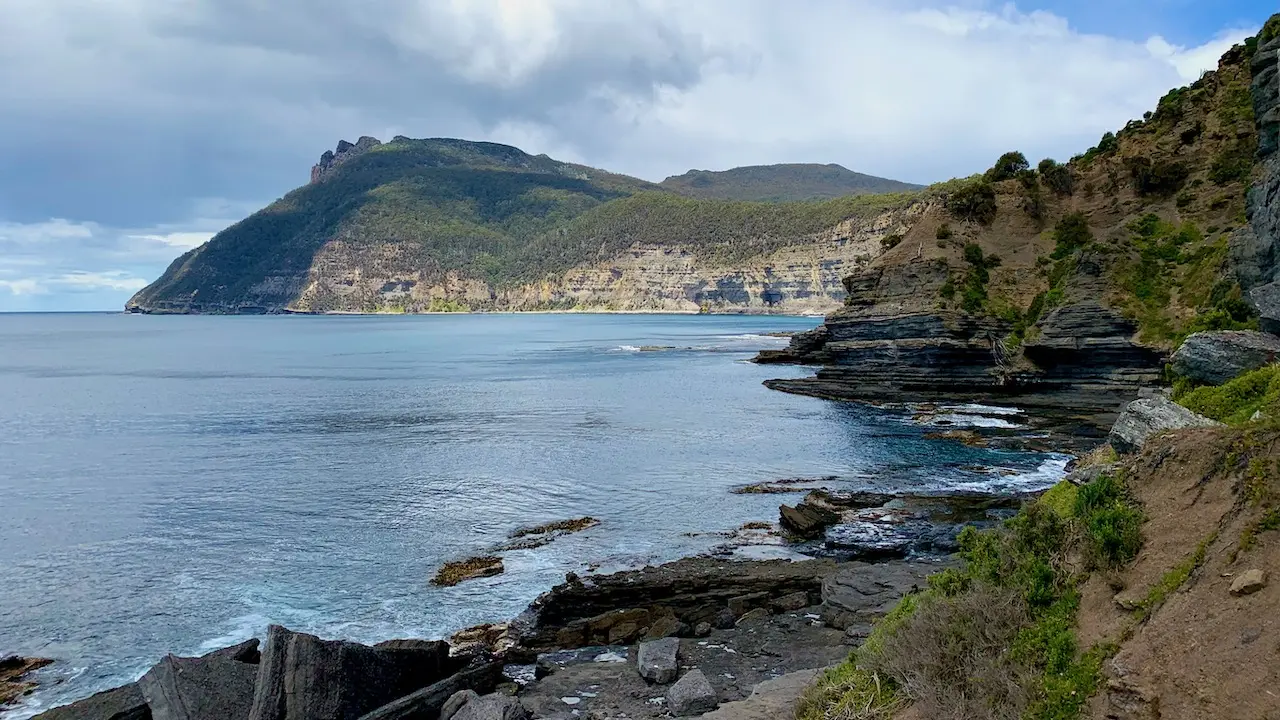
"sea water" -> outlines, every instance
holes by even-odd
[[[780,496],[732,494],[734,487],[783,478],[837,476],[841,488],[1035,490],[1059,475],[1062,459],[1027,453],[997,452],[931,439],[903,413],[770,392],[763,379],[809,375],[809,368],[752,365],[753,353],[787,343],[767,333],[811,329],[817,318],[650,315],[505,315],[188,317],[111,314],[0,315],[0,651],[56,659],[39,674],[42,688],[7,716],[17,718],[135,679],[165,653],[196,654],[262,634],[268,624],[366,643],[400,637],[440,637],[468,625],[508,619],[566,574],[657,563],[708,550],[745,522],[776,519]],[[429,582],[441,562],[486,553],[520,526],[584,516],[601,519],[600,526],[535,549],[505,552],[506,574],[440,589]],[[962,407],[948,411],[955,423],[1017,425],[1018,414]],[[1005,467],[1004,473],[975,473],[974,465]]]

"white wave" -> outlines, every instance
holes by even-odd
[[[992,406],[974,403],[958,405],[946,405],[942,406],[942,410],[969,414],[1007,416],[1023,414],[1025,411],[1017,407]]]
[[[629,345],[622,345],[613,349],[613,351],[618,352],[629,352],[636,353],[641,352],[641,348],[639,346]]]
[[[931,424],[944,425],[955,427],[1002,428],[1018,428],[1020,425],[1000,417],[990,417],[981,415],[953,414],[948,413],[935,416]]]
[[[1066,474],[1066,466],[1071,458],[1065,455],[1050,455],[1037,468],[1021,473],[1004,476],[994,476],[986,480],[950,483],[949,487],[963,490],[1005,492],[1032,492],[1046,489],[1061,481]]]

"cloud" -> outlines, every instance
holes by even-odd
[[[206,242],[218,230],[232,223],[235,219],[198,218],[179,224],[168,224],[145,228],[115,228],[98,223],[56,219],[35,223],[0,222],[0,310],[120,309],[129,296],[156,277],[178,254]],[[243,208],[221,201],[206,199],[194,205],[201,210],[238,210]]]
[[[1069,157],[1151,108],[1163,93],[1213,67],[1222,51],[1249,33],[1233,27],[1207,29],[1201,44],[1080,32],[1067,17],[1003,2],[924,0],[520,0],[183,0],[4,0],[0,6],[0,257],[29,233],[22,258],[45,257],[63,273],[125,270],[152,278],[173,256],[302,182],[321,151],[362,135],[453,136],[513,143],[527,150],[656,180],[694,168],[715,169],[766,162],[837,162],[856,170],[921,183],[980,171],[1004,150],[1019,149],[1031,157]]]

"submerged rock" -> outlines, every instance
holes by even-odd
[[[1280,356],[1280,337],[1271,334],[1251,331],[1214,331],[1195,333],[1188,337],[1172,356],[1172,369],[1180,375],[1203,383],[1219,385],[1246,373],[1277,361]]]
[[[440,586],[453,586],[470,579],[495,576],[504,572],[505,567],[501,558],[492,556],[484,556],[460,561],[448,562],[440,568],[430,583]]]
[[[0,707],[31,691],[36,687],[36,683],[25,680],[25,675],[54,661],[41,658],[28,658],[15,655],[0,657]]]
[[[1217,426],[1221,424],[1185,408],[1162,396],[1139,399],[1129,403],[1111,430],[1108,440],[1117,453],[1137,453],[1151,436],[1164,431]]]

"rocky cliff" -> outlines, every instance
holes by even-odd
[[[760,362],[798,362],[821,367],[814,378],[768,383],[777,389],[829,397],[876,400],[927,400],[942,396],[986,400],[1017,397],[1019,403],[1078,412],[1100,427],[1109,424],[1121,404],[1143,386],[1160,381],[1166,353],[1189,331],[1256,327],[1257,322],[1241,293],[1274,278],[1277,217],[1275,132],[1275,39],[1256,48],[1238,45],[1223,57],[1218,68],[1190,86],[1170,92],[1155,110],[1063,165],[1048,159],[1033,169],[1019,153],[1009,153],[983,176],[935,188],[941,199],[922,213],[896,246],[844,280],[849,298],[817,331],[795,338],[789,350],[762,354]],[[1246,230],[1246,206],[1253,225]]]
[[[904,232],[924,210],[928,194],[843,197],[817,202],[774,203],[692,198],[640,180],[525,153],[514,147],[449,139],[414,140],[400,136],[387,143],[364,137],[325,153],[311,171],[311,182],[177,259],[160,278],[129,301],[130,311],[168,313],[392,312],[515,310],[697,311],[823,313],[838,307],[847,294],[840,280],[883,252],[882,238]],[[753,191],[815,199],[836,187],[815,181],[804,185],[787,173],[751,174]]]

